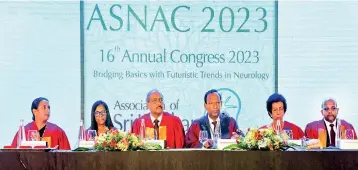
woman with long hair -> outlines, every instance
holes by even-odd
[[[91,125],[90,129],[92,130],[96,130],[97,134],[98,135],[104,133],[106,133],[108,130],[115,129],[115,127],[113,125],[108,107],[108,106],[104,101],[100,100],[94,103],[91,110]]]

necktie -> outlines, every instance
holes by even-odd
[[[335,146],[335,133],[333,128],[334,126],[334,124],[330,124],[331,129],[330,130],[330,139],[331,143],[330,141],[331,145],[331,146]]]
[[[212,123],[214,126],[213,132],[214,131],[215,133],[217,122],[218,121],[213,121]]]
[[[158,125],[159,121],[160,120],[155,119],[154,122],[154,138],[157,140],[159,140],[159,123]]]

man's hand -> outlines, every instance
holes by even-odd
[[[231,140],[232,139],[236,139],[240,137],[240,135],[238,133],[234,132],[232,132]]]
[[[213,141],[210,139],[209,138],[206,142],[205,141],[203,145],[204,147],[205,148],[211,148],[213,145]]]

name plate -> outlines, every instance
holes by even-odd
[[[217,149],[218,149],[222,150],[223,148],[232,144],[237,144],[236,141],[236,139],[218,139],[217,144]]]
[[[79,147],[87,148],[91,149],[95,147],[94,146],[95,142],[93,141],[79,141]]]
[[[159,145],[164,149],[166,147],[165,144],[165,140],[148,140],[144,141],[145,144],[149,143],[150,144],[155,144]]]
[[[36,146],[45,146],[46,148],[46,141],[22,141],[21,144],[21,146],[31,146],[33,148]]]
[[[341,149],[358,149],[358,140],[351,140],[343,139],[341,140],[337,140],[337,146]]]
[[[300,145],[301,146],[302,145],[302,141],[300,140],[288,140],[289,145],[291,142],[291,144]]]

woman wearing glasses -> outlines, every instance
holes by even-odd
[[[105,133],[109,130],[114,129],[116,129],[113,125],[108,107],[108,106],[104,101],[100,100],[94,103],[91,110],[91,127],[88,129],[92,130],[96,130],[97,134],[98,135],[104,133]]]

